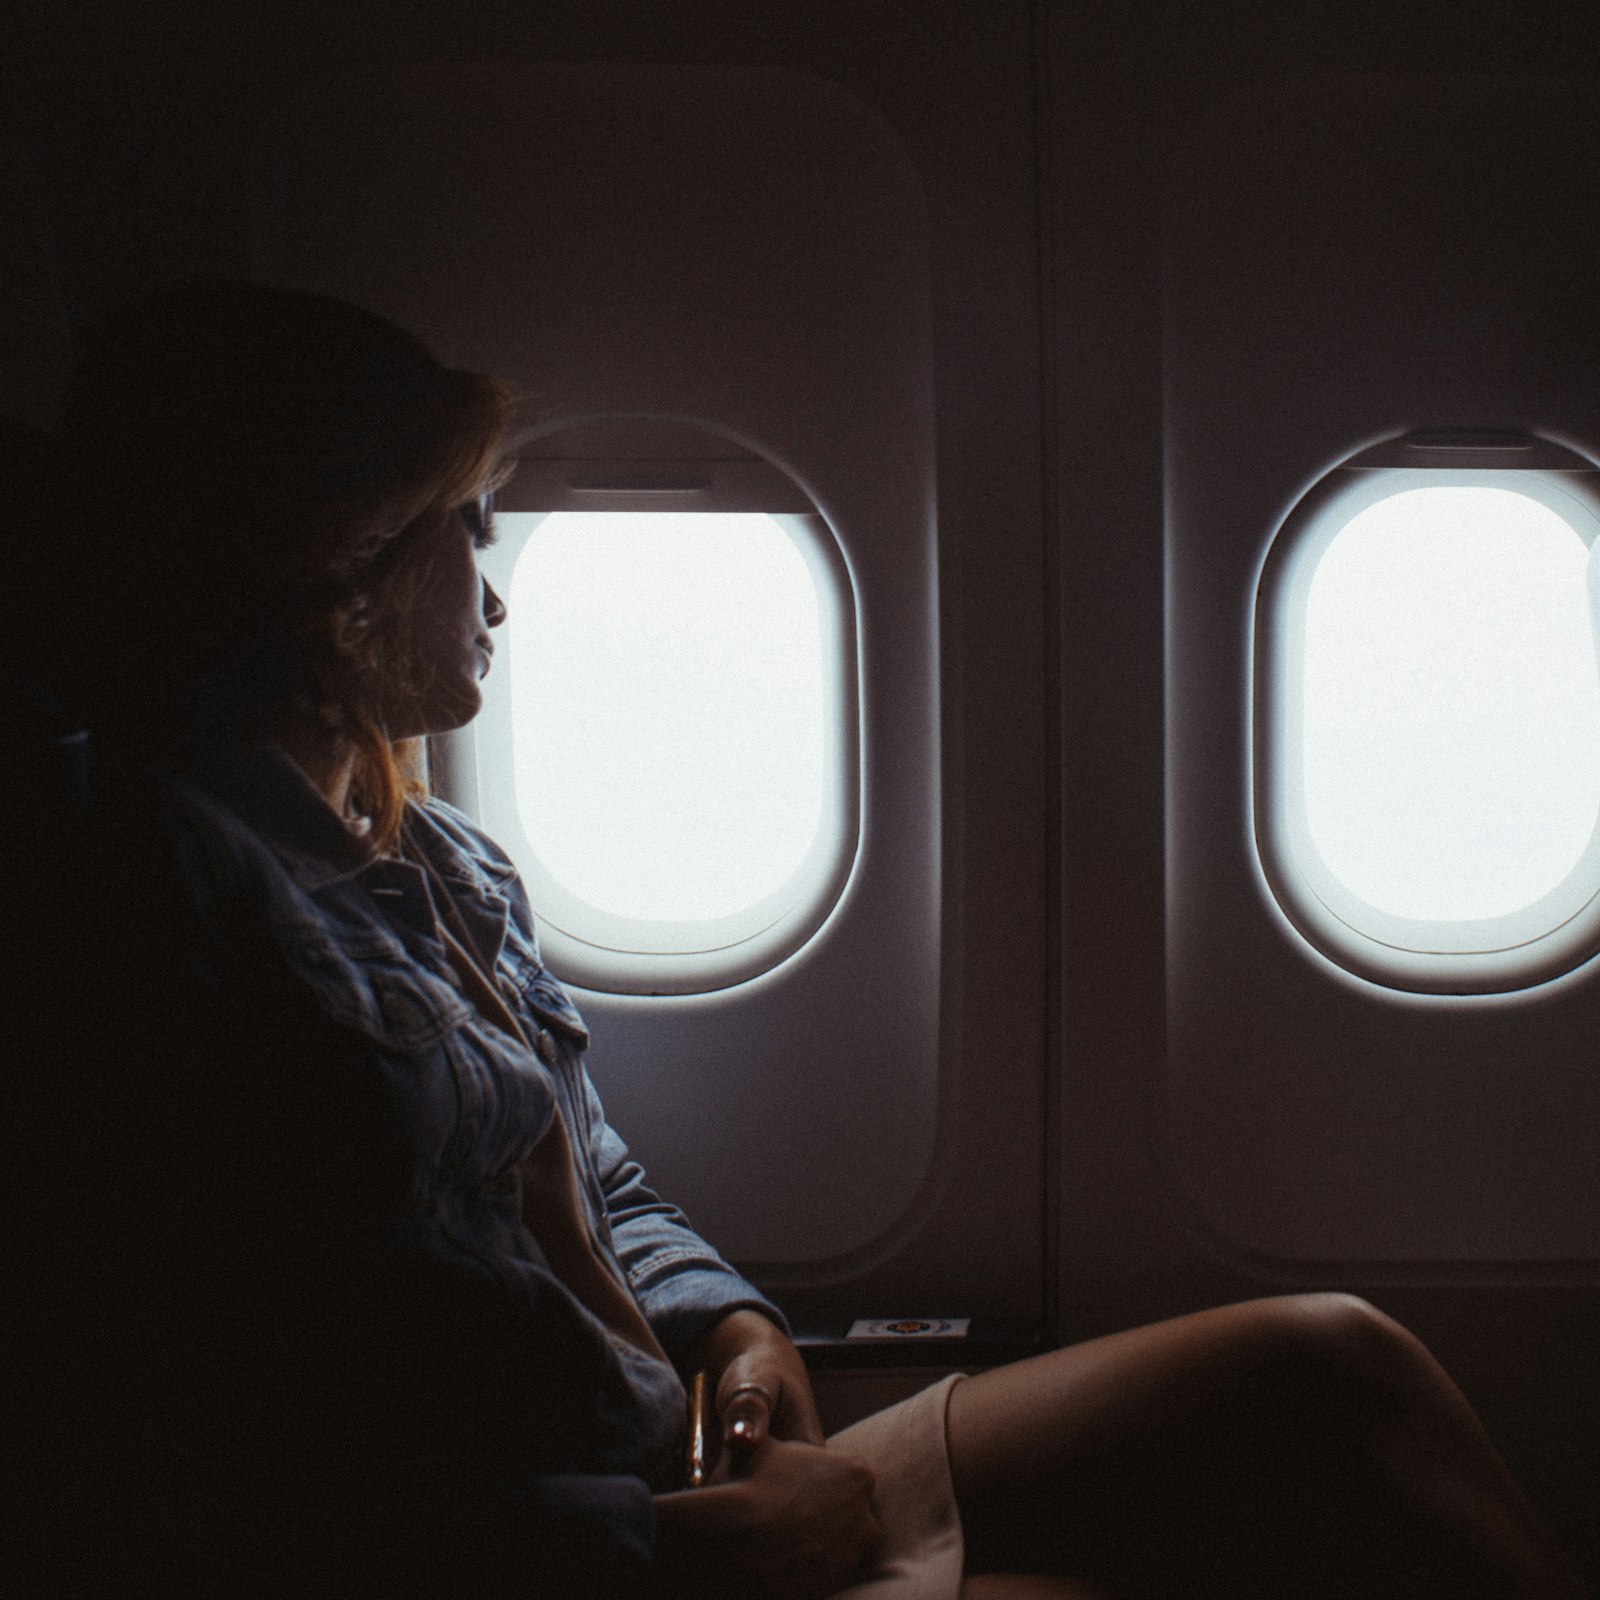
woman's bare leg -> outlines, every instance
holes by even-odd
[[[1344,1295],[1310,1295],[1257,1301],[1189,1316],[1074,1346],[972,1378],[952,1390],[948,1412],[951,1468],[967,1538],[969,1573],[1051,1572],[1124,1600],[1262,1595],[1351,1600],[1493,1597],[1566,1600],[1585,1594],[1524,1501],[1463,1397],[1419,1342],[1365,1302]]]
[[[1049,1576],[1015,1574],[1003,1575],[968,1576],[963,1580],[959,1600],[1114,1600],[1109,1591],[1072,1580]]]

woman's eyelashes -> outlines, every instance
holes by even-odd
[[[472,536],[474,548],[479,551],[488,550],[495,542],[497,537],[492,496],[486,496],[467,502],[461,508],[461,514]]]

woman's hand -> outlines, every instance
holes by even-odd
[[[816,1445],[768,1437],[754,1446],[739,1446],[734,1458],[739,1475],[705,1487],[656,1496],[656,1570],[667,1594],[704,1600],[821,1600],[869,1574],[880,1532],[872,1504],[874,1477],[863,1461]],[[728,1470],[726,1455],[718,1477]]]
[[[798,1351],[777,1325],[756,1311],[738,1310],[724,1317],[700,1340],[694,1352],[693,1369],[705,1368],[712,1382],[722,1450],[722,1464],[731,1475],[740,1475],[740,1459],[761,1446],[768,1438],[821,1446],[824,1436],[806,1369]]]
[[[657,1496],[657,1568],[668,1593],[704,1600],[821,1600],[869,1574],[879,1540],[871,1470],[856,1458],[828,1450],[801,1354],[776,1324],[756,1311],[738,1310],[722,1318],[689,1352],[692,1370],[706,1369],[714,1388],[721,1452],[707,1487]]]

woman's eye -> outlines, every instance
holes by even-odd
[[[493,546],[497,535],[494,524],[492,500],[488,496],[466,503],[461,509],[461,514],[472,536],[474,549],[481,551]]]

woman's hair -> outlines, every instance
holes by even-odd
[[[219,740],[268,736],[290,715],[316,717],[355,748],[352,799],[372,816],[373,849],[387,849],[397,833],[409,784],[382,722],[384,695],[422,682],[430,665],[414,657],[408,628],[428,572],[418,556],[449,511],[493,486],[511,422],[515,396],[503,381],[442,366],[418,340],[380,317],[327,297],[236,283],[185,286],[149,297],[105,319],[83,340],[55,438],[55,492],[71,507],[55,598],[76,640],[68,687],[95,733],[175,756]]]

